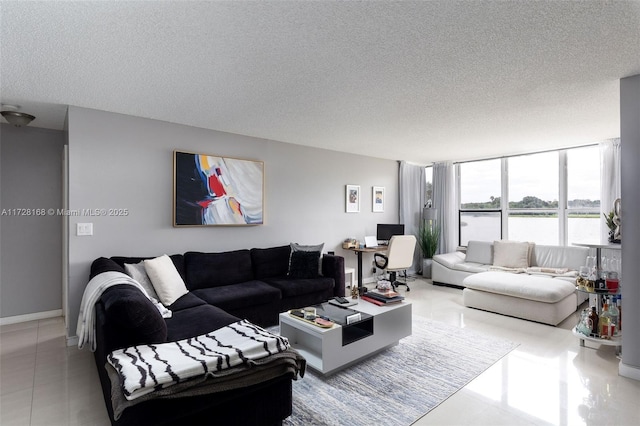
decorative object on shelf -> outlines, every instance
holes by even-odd
[[[586,308],[582,311],[580,322],[577,324],[576,329],[577,331],[586,336],[588,336],[591,332],[591,326],[589,323],[589,319],[590,309]]]
[[[359,293],[359,291],[357,286],[352,286],[351,289],[351,295],[352,299],[358,299]]]
[[[358,241],[354,238],[348,238],[343,241],[342,246],[343,249],[347,249],[354,248],[358,247]]]
[[[587,291],[586,290],[588,281],[589,280],[581,276],[578,276],[576,279],[576,284],[579,290]]]
[[[440,236],[440,228],[436,224],[437,209],[430,207],[430,202],[428,202],[423,209],[423,223],[419,230],[417,239],[422,253],[423,260],[422,275],[426,278],[431,278],[431,273],[432,259],[437,250]]]
[[[360,185],[346,185],[345,193],[346,199],[346,213],[356,213],[360,212]]]
[[[391,282],[387,280],[379,280],[377,283],[377,289],[383,291],[390,291],[392,288]]]
[[[608,241],[611,243],[621,243],[621,199],[619,198],[615,200],[613,210],[607,215],[603,213],[607,226],[609,229],[609,236]]]
[[[19,112],[20,106],[14,105],[2,104],[2,110],[0,113],[5,119],[8,123],[16,127],[26,126],[35,119],[35,116],[23,112]]]
[[[264,162],[184,152],[174,151],[174,226],[245,225],[263,225],[264,195]]]
[[[372,212],[384,212],[385,187],[374,186],[372,189]]]

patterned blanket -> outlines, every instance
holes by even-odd
[[[221,371],[241,365],[250,365],[257,360],[285,351],[290,347],[286,338],[273,334],[245,320],[242,320],[207,334],[174,342],[136,346],[117,350],[107,356],[108,363],[115,369],[119,376],[125,398],[129,401],[150,393],[188,380],[198,376],[215,375]]]

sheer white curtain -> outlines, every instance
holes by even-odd
[[[436,223],[440,226],[441,232],[438,253],[446,253],[454,251],[457,247],[458,235],[456,199],[455,167],[453,163],[449,161],[447,162],[441,162],[433,164],[433,207],[438,209]]]
[[[399,171],[399,221],[405,225],[405,234],[417,236],[421,220],[422,209],[425,203],[426,184],[425,173],[425,167],[401,161]],[[414,257],[414,264],[413,271],[419,270],[421,266],[421,253],[417,247]]]
[[[621,158],[620,139],[612,139],[600,143],[601,177],[600,199],[601,201],[601,213],[608,215],[613,209],[614,203],[616,199],[621,197],[621,170],[620,166]],[[608,234],[609,230],[604,222],[601,230],[601,241],[606,242],[608,238]]]

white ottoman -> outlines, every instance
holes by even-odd
[[[493,312],[552,325],[557,325],[577,310],[577,298],[575,290],[575,284],[566,280],[542,276],[494,271],[490,271],[471,275],[464,279],[463,302],[465,306]]]

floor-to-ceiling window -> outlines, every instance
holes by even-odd
[[[541,244],[555,245],[559,244],[559,233],[560,227],[558,214],[559,198],[559,159],[557,151],[528,155],[507,158],[508,189],[508,207],[507,214],[508,218],[507,231],[508,239],[518,241],[529,241]]]
[[[599,150],[596,145],[577,148],[463,163],[457,165],[458,182],[460,245],[466,246],[469,240],[491,241],[503,238],[513,240],[534,242],[539,244],[564,245],[579,241],[596,240],[602,225],[599,215],[600,168]]]
[[[458,167],[458,176],[460,200],[459,220],[460,240],[459,244],[466,246],[469,240],[493,241],[501,239],[502,235],[501,186],[501,159],[492,159],[490,160],[461,163]]]
[[[598,241],[600,237],[600,226],[602,222],[600,215],[600,172],[599,149],[598,145],[567,150],[567,197],[568,201],[567,212],[567,224],[568,243],[584,241]]]
[[[433,166],[426,166],[425,169],[426,192],[425,197],[427,204],[432,203],[433,197]]]

